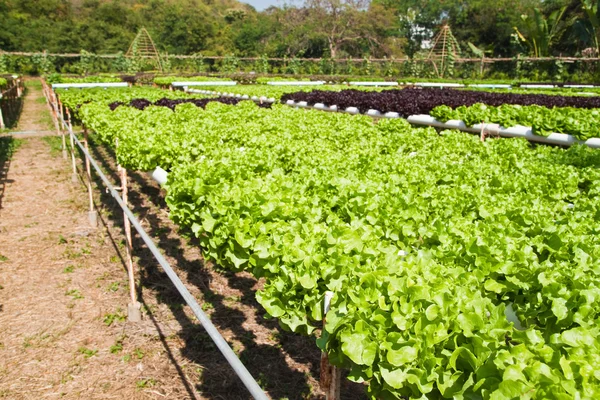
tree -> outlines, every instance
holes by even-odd
[[[535,8],[533,18],[523,14],[522,18],[525,23],[525,27],[524,34],[517,29],[517,33],[521,41],[530,47],[531,52],[534,57],[545,57],[550,55],[551,47],[560,40],[566,29],[566,25],[562,22],[567,6],[554,11],[546,18],[539,8]]]
[[[406,53],[411,57],[422,49],[422,43],[432,39],[433,33],[445,24],[452,26],[453,32],[459,43],[472,42],[497,56],[505,56],[511,54],[511,36],[514,27],[521,23],[521,15],[525,14],[529,15],[535,7],[543,4],[543,0],[446,0],[442,1],[424,0],[371,0],[383,6],[397,17],[396,27],[407,40],[405,47]]]
[[[375,47],[382,46],[383,38],[377,27],[384,24],[386,13],[377,5],[371,7],[369,0],[306,0],[306,7],[308,11],[308,16],[312,22],[311,27],[313,31],[323,36],[326,40],[330,57],[335,59],[344,45],[359,46],[363,45],[372,51]]]
[[[595,49],[596,54],[600,54],[600,0],[595,1],[593,0],[580,0],[582,9],[585,13],[583,18],[578,19],[575,24],[575,32],[579,39],[589,47]]]

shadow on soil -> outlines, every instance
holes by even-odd
[[[210,289],[211,275],[201,257],[188,255],[185,249],[190,246],[198,246],[190,232],[178,230],[172,223],[166,224],[158,216],[159,209],[166,209],[163,195],[156,184],[140,174],[132,173],[130,179],[129,200],[131,209],[146,226],[147,232],[172,263],[181,278],[200,292],[198,302],[208,312],[213,323],[227,338],[230,345],[247,368],[265,391],[274,399],[322,399],[320,395],[312,392],[308,375],[289,367],[287,356],[296,363],[310,366],[310,376],[318,377],[320,353],[314,342],[314,338],[306,337],[283,331],[274,320],[267,320],[262,317],[264,311],[255,299],[254,290],[257,281],[246,273],[219,272],[225,278],[228,288],[218,292]],[[158,302],[167,305],[182,328],[177,334],[186,343],[180,354],[199,367],[196,389],[206,399],[251,399],[250,395],[198,321],[184,311],[185,303],[167,276],[138,236],[134,235],[133,239],[136,256],[140,258],[139,264],[144,266],[140,273],[142,287],[152,289]],[[119,182],[114,161],[114,154],[104,147],[92,145],[90,149],[93,157],[98,160],[104,172],[113,183]],[[149,311],[148,316],[157,328],[163,345],[176,368],[191,398],[197,398],[187,380],[153,314]],[[113,197],[102,188],[101,205],[109,210],[108,216],[117,228],[122,226],[123,214]],[[366,399],[363,387],[345,380],[342,384],[342,399]],[[277,345],[258,344],[252,326],[260,325],[270,330]],[[257,312],[256,319],[233,306],[237,303],[249,306]],[[228,296],[224,292],[242,292],[241,296]],[[104,188],[102,182],[96,177],[97,187]],[[120,246],[112,241],[116,251],[120,254]],[[143,297],[139,292],[141,301],[145,304]]]
[[[2,204],[5,192],[6,184],[14,181],[8,178],[8,172],[10,168],[11,160],[13,154],[21,141],[16,140],[10,136],[2,136],[0,139],[0,211],[3,207]]]
[[[24,92],[21,97],[16,97],[16,87],[6,94],[0,101],[0,110],[2,114],[3,121],[5,125],[6,129],[12,129],[16,127],[23,110],[24,100],[27,93],[28,88],[25,88]]]

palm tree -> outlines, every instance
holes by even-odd
[[[593,48],[596,52],[596,54],[600,54],[600,0],[579,0],[585,17],[577,20],[574,25],[574,32],[579,39],[588,46]]]
[[[522,19],[525,24],[524,35],[515,27],[516,32],[520,40],[525,44],[529,46],[534,57],[545,57],[550,55],[550,50],[553,45],[559,41],[566,29],[567,24],[562,23],[567,7],[563,7],[554,11],[546,18],[540,9],[535,8],[533,18],[523,14]]]

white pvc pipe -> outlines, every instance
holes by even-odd
[[[417,115],[412,115],[407,118],[407,121],[412,124],[420,125],[424,125],[431,126],[439,128],[446,128],[445,123],[437,120],[433,117],[429,115],[423,114]]]
[[[447,120],[444,126],[448,129],[456,129],[464,131],[476,133],[480,133],[483,127],[486,132],[493,132],[496,127],[492,124],[484,124],[484,126],[480,126],[481,124],[476,125],[472,127],[467,126],[464,121],[460,120]]]
[[[512,303],[509,303],[507,307],[505,309],[505,315],[508,322],[512,322],[514,324],[514,328],[518,330],[525,330],[517,316],[512,306]]]
[[[119,82],[105,83],[100,82],[96,83],[58,83],[52,84],[52,89],[56,89],[63,88],[61,89],[78,88],[87,88],[102,87],[106,88],[111,87],[129,87],[128,82]]]
[[[600,138],[594,138],[584,142],[578,140],[572,135],[560,133],[552,133],[546,136],[535,135],[530,127],[517,126],[509,128],[503,128],[496,124],[477,124],[472,127],[467,127],[463,121],[451,120],[445,123],[437,120],[429,115],[414,115],[407,118],[407,122],[417,125],[422,125],[431,126],[443,129],[457,129],[468,132],[479,133],[484,127],[486,132],[495,133],[503,137],[507,137],[512,138],[517,137],[521,137],[533,142],[558,145],[569,146],[578,143],[584,143],[591,147],[600,148]]]
[[[556,87],[554,85],[536,84],[524,84],[519,86],[522,88],[535,89],[551,89]]]
[[[383,86],[398,86],[398,82],[349,82],[350,85],[355,86],[376,86],[374,87]]]
[[[333,300],[334,294],[334,293],[330,291],[326,291],[325,293],[324,300],[324,313],[325,315],[329,312],[331,303],[332,298]]]
[[[237,82],[233,81],[187,81],[185,82],[173,82],[172,81],[171,86],[175,87],[198,86],[233,86],[237,85]]]
[[[600,148],[600,138],[591,138],[584,142],[587,146],[594,148]]]
[[[469,84],[468,87],[482,88],[499,89],[511,89],[512,87],[511,85],[507,84]]]
[[[462,87],[466,86],[464,84],[454,83],[444,83],[424,82],[414,83],[415,86],[426,87]]]
[[[596,86],[592,85],[564,85],[565,88],[593,88]]]
[[[502,136],[510,138],[527,138],[531,136],[532,132],[531,128],[519,125],[516,126],[508,128],[502,128]]]
[[[152,174],[152,178],[162,186],[166,183],[168,175],[168,172],[159,167],[156,167]]]
[[[312,86],[323,85],[326,83],[323,81],[271,81],[266,83],[268,84],[266,85],[277,86]]]

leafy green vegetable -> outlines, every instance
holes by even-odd
[[[169,169],[167,202],[172,220],[191,229],[201,242],[205,256],[232,270],[248,270],[266,282],[256,297],[267,312],[289,330],[310,335],[321,323],[324,292],[335,292],[323,335],[317,343],[333,363],[350,370],[350,379],[368,382],[369,396],[380,399],[405,398],[598,398],[600,394],[600,248],[594,244],[599,233],[600,152],[577,144],[571,148],[533,147],[523,139],[480,140],[465,133],[412,128],[405,120],[383,120],[374,125],[369,117],[291,109],[277,104],[270,110],[258,108],[252,101],[233,106],[211,103],[204,110],[186,103],[171,109],[151,106],[142,111],[122,106],[111,112],[105,101],[82,105],[80,117],[106,144],[113,145],[118,138],[117,159],[126,168],[148,170],[158,166]],[[506,317],[514,312],[518,327]]]
[[[186,77],[176,76],[160,76],[154,78],[153,82],[158,85],[165,86],[171,85],[174,82],[188,81],[199,82],[208,81],[212,82],[219,81],[232,81],[231,79],[205,76],[190,76]]]
[[[585,140],[596,137],[600,137],[600,109],[592,109],[565,107],[559,107],[549,108],[535,105],[529,106],[505,105],[494,107],[478,103],[471,106],[462,106],[455,109],[445,106],[440,106],[433,109],[430,114],[435,118],[443,122],[454,119],[464,121],[468,127],[482,122],[495,123],[505,127],[512,127],[518,125],[531,127],[534,134],[544,136],[554,132],[570,134],[581,140]]]

